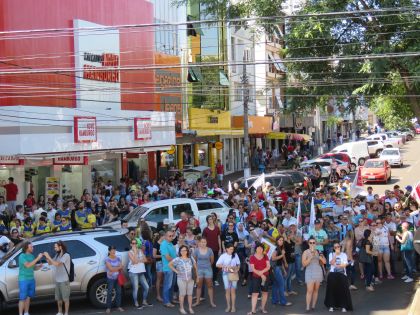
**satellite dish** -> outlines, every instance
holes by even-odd
[[[419,227],[416,231],[416,232],[414,236],[414,247],[417,253],[420,255],[420,229]]]

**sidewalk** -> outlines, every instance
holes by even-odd
[[[409,308],[408,315],[419,315],[420,313],[420,281],[418,281],[417,284],[417,288],[412,300],[411,305]]]

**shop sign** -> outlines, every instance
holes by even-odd
[[[22,165],[24,164],[24,160],[14,155],[0,155],[0,165]]]
[[[150,117],[145,117],[141,118],[134,118],[134,139],[137,140],[148,140],[152,139],[152,123]]]
[[[57,177],[46,177],[46,190],[45,188],[46,196],[46,200],[53,198],[56,194],[60,195],[60,179]]]
[[[217,150],[219,150],[223,149],[223,142],[216,142],[214,146]]]
[[[168,154],[173,155],[175,153],[176,149],[175,145],[171,145],[171,148],[168,150],[167,151]]]
[[[96,117],[75,116],[74,119],[74,142],[77,143],[85,143],[96,142],[97,140],[97,130]]]
[[[72,156],[65,156],[57,157],[53,159],[53,164],[56,165],[88,165],[88,158],[87,156],[79,155],[76,155]]]

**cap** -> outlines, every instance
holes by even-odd
[[[315,220],[314,224],[315,223],[316,224],[320,224],[321,222],[319,219]]]
[[[413,189],[414,188],[410,185],[409,185],[404,188],[408,191],[412,191]]]
[[[350,177],[349,176],[345,176],[344,179],[345,180],[350,180]]]
[[[18,232],[18,229],[16,228],[12,228],[11,231],[11,233],[16,232]]]

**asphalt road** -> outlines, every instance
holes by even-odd
[[[353,307],[355,311],[347,313],[362,315],[406,315],[414,292],[414,284],[405,284],[399,277],[394,280],[386,280],[381,284],[376,286],[376,292],[368,292],[363,288],[363,284],[359,279],[356,284],[359,290],[352,292]],[[293,283],[298,295],[288,298],[294,304],[290,307],[278,306],[273,306],[269,301],[268,306],[269,313],[277,313],[293,315],[304,314],[305,308],[305,287]],[[131,299],[127,293],[124,299],[123,306],[126,311],[122,314],[137,314],[152,315],[157,314],[162,315],[179,314],[178,308],[168,309],[157,303],[152,299],[154,306],[140,311],[131,306]],[[225,304],[223,286],[216,287],[216,300],[217,308],[213,309],[204,301],[202,305],[195,308],[196,314],[204,315],[219,314],[224,314]],[[84,315],[105,314],[104,310],[94,308],[84,299],[72,300],[70,313]],[[247,290],[241,286],[238,290],[237,305],[237,314],[246,314],[250,309],[250,301],[247,297]],[[56,314],[56,307],[54,303],[42,303],[31,307],[30,315],[39,315]],[[310,314],[330,314],[327,309],[323,304],[325,293],[325,285],[321,285],[318,302],[316,309]],[[3,314],[17,314],[17,307],[12,307]],[[119,313],[121,312],[115,311],[112,313]]]
[[[414,140],[408,142],[400,149],[402,154],[404,166],[400,168],[398,167],[392,167],[391,174],[391,181],[387,184],[373,184],[367,183],[366,185],[373,186],[374,192],[383,193],[385,189],[392,189],[394,185],[398,184],[403,190],[406,185],[415,185],[416,182],[420,180],[420,136],[417,136]]]

